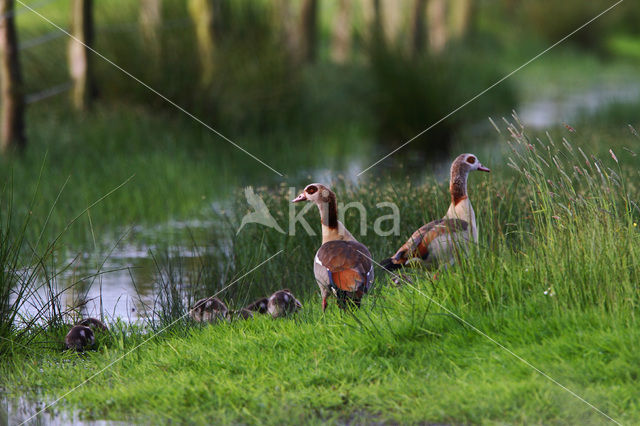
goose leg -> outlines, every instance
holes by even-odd
[[[329,295],[329,290],[323,285],[319,285],[320,290],[322,299],[322,308],[323,314],[326,309],[327,307],[327,299]]]

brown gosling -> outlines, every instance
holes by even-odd
[[[275,292],[268,298],[268,306],[267,308],[270,315],[274,318],[283,317],[296,312],[297,311],[302,308],[302,304],[297,300],[289,289],[284,289]]]
[[[233,315],[235,319],[244,319],[242,320],[252,319],[254,315],[252,311],[246,308],[242,308],[242,309],[235,311]]]
[[[79,322],[77,325],[82,325],[91,328],[93,332],[98,331],[108,331],[108,327],[101,321],[95,318],[89,317]]]
[[[224,320],[228,318],[229,312],[228,308],[221,300],[216,297],[208,297],[210,298],[199,299],[194,305],[189,312],[189,314],[194,321],[199,322],[213,322],[219,320]]]
[[[245,307],[245,309],[263,314],[269,313],[268,312],[268,298],[264,297],[257,300],[256,300]]]
[[[65,338],[65,344],[68,349],[73,349],[80,352],[87,348],[95,344],[95,339],[93,331],[89,327],[82,325],[74,325],[68,333]]]

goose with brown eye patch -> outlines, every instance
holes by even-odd
[[[463,253],[469,242],[478,242],[478,231],[475,214],[467,193],[467,180],[469,172],[477,170],[478,171],[490,172],[490,170],[481,164],[474,154],[462,154],[452,162],[450,174],[450,183],[451,203],[447,212],[443,218],[429,223],[416,230],[406,242],[397,251],[392,257],[382,260],[381,264],[384,268],[390,271],[415,263],[423,264],[429,268],[434,268],[440,265],[452,265],[458,255]],[[457,249],[463,248],[462,252]]]
[[[309,184],[305,190],[291,202],[310,201],[315,203],[319,209],[322,228],[322,245],[318,250],[314,259],[314,275],[322,296],[322,310],[326,310],[328,297],[332,292],[338,299],[338,305],[344,309],[349,305],[359,307],[362,296],[367,293],[373,282],[374,276],[372,259],[368,248],[356,240],[338,219],[336,195],[327,187],[320,184]]]

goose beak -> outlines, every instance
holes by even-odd
[[[485,172],[490,172],[490,169],[480,164],[477,170]]]
[[[290,202],[295,203],[303,201],[306,201],[307,199],[306,194],[303,192]]]

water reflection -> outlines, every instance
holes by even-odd
[[[122,425],[131,423],[102,420],[83,420],[77,410],[61,410],[54,407],[45,411],[41,412],[48,403],[42,402],[38,402],[22,397],[11,398],[0,390],[0,425],[17,425],[29,421],[25,424],[32,425],[50,425],[54,426],[61,425],[100,426]]]
[[[173,222],[148,228],[138,227],[128,232],[125,238],[109,251],[96,254],[85,252],[67,255],[65,259],[58,262],[57,269],[58,275],[49,279],[53,284],[54,291],[60,293],[58,310],[78,316],[103,318],[110,322],[118,318],[131,323],[147,317],[152,310],[157,299],[157,283],[160,272],[155,259],[168,257],[174,262],[183,266],[186,271],[193,269],[195,263],[210,254],[207,249],[212,234],[213,222]],[[22,307],[21,314],[27,318],[35,316],[50,297],[51,290],[45,285],[36,290]],[[187,273],[180,276],[181,285],[188,288],[192,274]],[[48,312],[56,311],[49,307]]]

